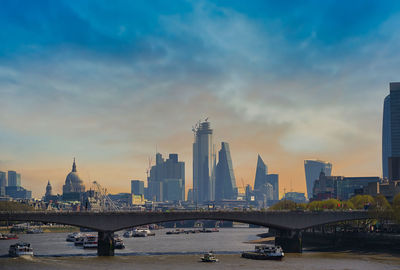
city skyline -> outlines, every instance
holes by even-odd
[[[400,60],[397,51],[400,44],[400,37],[396,30],[400,21],[400,4],[364,1],[345,4],[333,1],[320,5],[313,1],[305,3],[287,3],[256,1],[250,7],[238,1],[225,2],[221,1],[179,2],[171,4],[139,2],[134,4],[118,2],[112,7],[102,3],[91,4],[97,7],[89,10],[86,4],[68,1],[34,3],[27,1],[22,6],[16,1],[5,1],[0,12],[0,20],[7,31],[0,33],[3,42],[0,46],[0,171],[14,170],[20,173],[25,187],[33,191],[34,197],[41,197],[49,179],[55,192],[60,194],[73,157],[77,157],[80,175],[87,185],[95,179],[114,193],[129,191],[131,178],[145,181],[149,155],[153,156],[157,148],[162,153],[177,153],[186,165],[186,190],[192,185],[192,149],[193,137],[190,129],[194,122],[209,117],[213,127],[215,145],[224,140],[230,144],[236,179],[243,179],[245,184],[253,184],[258,153],[279,176],[280,190],[306,191],[303,162],[306,158],[326,160],[334,164],[335,175],[355,176],[359,175],[382,176],[382,157],[381,146],[383,102],[389,91],[389,82],[399,81],[397,67]],[[242,182],[237,187],[242,191]]]

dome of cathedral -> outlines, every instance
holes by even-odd
[[[67,175],[63,189],[64,193],[67,192],[83,192],[85,191],[85,187],[82,180],[79,176],[77,172],[76,167],[75,158],[73,163],[72,170],[68,175]]]

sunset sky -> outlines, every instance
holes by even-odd
[[[389,82],[400,81],[400,1],[161,1],[23,1],[11,0],[0,2],[0,171],[15,170],[22,174],[22,184],[38,198],[44,195],[46,183],[50,180],[56,193],[61,193],[66,176],[71,170],[73,158],[77,158],[77,170],[88,188],[94,179],[113,193],[130,191],[130,179],[145,180],[149,156],[154,156],[157,150],[165,156],[171,153],[179,153],[179,159],[186,162],[186,186],[192,186],[192,126],[199,120],[209,117],[217,150],[221,141],[229,142],[238,187],[254,182],[257,153],[267,163],[270,172],[280,174],[280,190],[305,192],[304,159],[320,159],[333,162],[333,174],[349,176],[381,176],[381,133],[383,101],[389,90]]]

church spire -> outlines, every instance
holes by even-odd
[[[76,168],[75,157],[74,159],[72,168],[72,172],[77,172]]]

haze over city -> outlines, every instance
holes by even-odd
[[[213,140],[219,150],[221,140],[229,143],[238,188],[254,182],[258,153],[262,156],[270,172],[280,174],[280,190],[306,191],[303,160],[316,158],[332,162],[334,175],[381,176],[381,139],[383,100],[389,91],[389,82],[398,81],[400,35],[398,31],[400,15],[398,2],[354,1],[350,3],[327,1],[325,5],[317,5],[318,1],[274,3],[254,2],[252,7],[241,1],[152,1],[116,2],[111,6],[99,1],[51,1],[25,2],[14,1],[1,4],[0,22],[4,29],[0,34],[0,169],[20,171],[25,187],[33,191],[34,197],[41,197],[49,179],[56,193],[60,193],[75,156],[80,175],[87,185],[95,179],[113,193],[129,190],[131,179],[145,180],[149,156],[154,158],[156,151],[164,154],[177,153],[186,166],[186,187],[192,186],[192,125],[208,116],[213,130]]]

